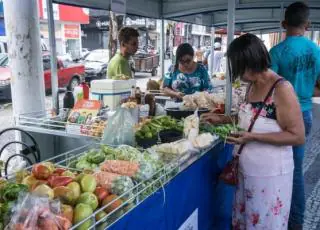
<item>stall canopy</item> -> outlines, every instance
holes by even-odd
[[[162,18],[170,20],[173,20],[222,28],[226,27],[227,20],[228,0],[155,0],[126,0],[126,13],[129,14],[153,18]],[[294,1],[285,0],[281,1],[269,0],[233,0],[236,2],[235,25],[235,30],[245,32],[270,32],[279,29],[280,21],[283,17],[284,9]],[[112,8],[111,4],[118,1],[112,0],[54,0],[55,3],[66,4],[91,8],[96,8],[108,10]],[[320,29],[320,1],[316,0],[309,0],[308,3],[311,9],[311,29],[318,30]],[[120,0],[121,2],[125,0]]]

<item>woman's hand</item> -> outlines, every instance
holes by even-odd
[[[238,133],[230,134],[232,135],[226,138],[228,139],[226,139],[228,143],[233,144],[245,144],[254,140],[253,135],[253,133],[245,132],[236,132]]]
[[[184,94],[180,92],[175,92],[175,95],[174,93],[175,98],[180,99],[182,100],[184,96]]]

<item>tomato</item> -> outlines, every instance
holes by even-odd
[[[101,187],[97,187],[94,192],[94,193],[97,197],[100,204],[109,194],[109,193],[105,188]]]

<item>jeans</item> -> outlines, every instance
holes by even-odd
[[[303,161],[305,148],[305,144],[297,146],[293,146],[294,169],[293,184],[292,198],[290,214],[289,219],[289,226],[302,225],[304,220],[305,202],[304,180],[303,171]],[[305,128],[305,133],[307,139],[311,131],[312,125],[312,111],[303,111],[303,117]]]

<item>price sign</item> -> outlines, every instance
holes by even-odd
[[[188,218],[181,226],[178,230],[198,230],[198,209],[196,209]]]

